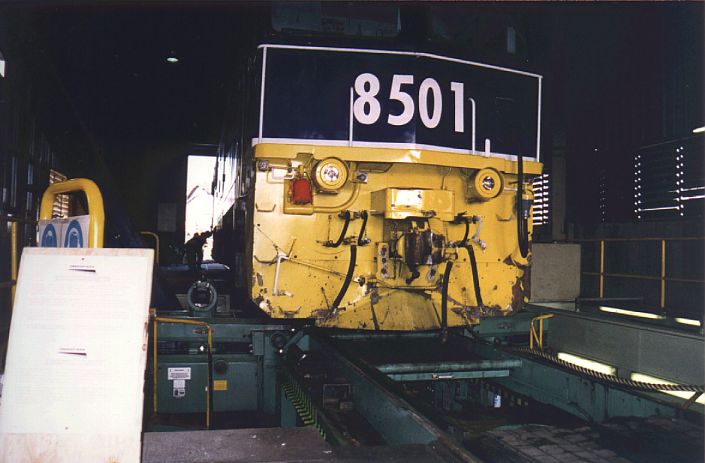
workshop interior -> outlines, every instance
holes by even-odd
[[[703,462],[704,434],[705,181],[704,10],[703,2],[170,2],[76,2],[33,1],[0,4],[0,462],[360,462]]]

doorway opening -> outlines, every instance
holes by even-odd
[[[187,168],[186,197],[185,224],[185,241],[191,239],[195,233],[202,233],[212,230],[214,223],[214,206],[213,187],[217,157],[212,156],[196,155],[188,155]],[[203,262],[212,260],[212,254],[213,238],[209,236],[203,248]]]

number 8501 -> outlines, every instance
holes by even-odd
[[[381,106],[377,96],[380,90],[380,82],[378,77],[371,73],[362,73],[355,79],[354,88],[357,96],[354,100],[353,107],[354,118],[361,124],[370,125],[375,123],[379,120],[381,113]],[[430,129],[437,127],[441,119],[443,108],[443,102],[441,89],[437,81],[432,78],[426,78],[420,83],[418,91],[418,104],[419,116],[424,126]],[[414,75],[398,75],[394,74],[388,99],[399,101],[402,105],[403,109],[400,114],[388,114],[387,123],[391,125],[400,126],[409,123],[414,117],[416,105],[413,96],[403,90],[401,86],[414,84]],[[454,132],[464,132],[464,83],[451,82],[450,90],[454,95]],[[432,105],[429,105],[429,93],[432,98]]]

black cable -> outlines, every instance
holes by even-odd
[[[350,251],[350,261],[347,273],[343,284],[331,307],[331,310],[336,310],[341,302],[347,291],[352,280],[355,266],[356,264],[356,246],[351,244]]]
[[[482,307],[484,306],[481,294],[480,286],[479,281],[479,275],[476,258],[472,245],[466,242],[465,247],[469,255],[471,268],[473,275],[473,281],[476,300],[478,307]]]
[[[469,221],[467,217],[463,217],[463,220],[465,224],[465,230],[464,235],[461,241],[464,245],[466,243],[469,235]]]
[[[368,212],[366,211],[362,211],[361,213],[361,217],[363,220],[358,237],[357,243],[360,247],[368,243],[370,241],[363,239],[368,219]]]
[[[345,221],[341,232],[336,242],[329,241],[323,244],[327,247],[331,247],[335,248],[341,245],[345,237],[349,224],[351,220],[351,214],[348,210],[343,213],[343,217]]]
[[[448,326],[447,319],[448,290],[450,273],[453,265],[453,262],[449,260],[446,265],[442,285],[442,289],[441,322],[441,330],[446,331]]]
[[[524,180],[523,169],[523,157],[520,153],[517,157],[518,165],[517,186],[516,207],[518,242],[521,256],[525,258],[528,254],[528,218],[524,218],[523,209],[523,184]]]

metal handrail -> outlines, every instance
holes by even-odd
[[[104,226],[105,220],[103,199],[100,190],[96,184],[91,180],[83,178],[76,178],[52,184],[47,188],[42,197],[40,209],[40,220],[51,220],[52,216],[55,197],[59,194],[83,191],[86,195],[90,220],[89,225],[89,248],[102,248],[104,240]]]
[[[10,257],[10,280],[0,282],[0,288],[11,288],[11,299],[10,314],[12,311],[12,307],[14,303],[16,287],[18,276],[18,229],[17,224],[19,223],[36,225],[36,221],[5,215],[0,215],[0,221],[10,222],[11,226]]]
[[[534,343],[536,343],[539,350],[543,350],[543,321],[546,319],[552,318],[555,314],[549,313],[540,315],[531,319],[530,324],[530,332],[529,347],[532,351],[534,348]],[[538,327],[538,331],[534,322],[538,321],[539,326]]]
[[[156,233],[149,231],[140,231],[139,234],[145,236],[149,236],[153,238],[155,242],[156,249],[155,250],[155,262],[157,266],[159,266],[160,256],[160,239],[157,233]]]
[[[665,309],[666,281],[690,283],[705,283],[705,279],[698,279],[671,277],[666,276],[666,241],[700,241],[705,240],[704,236],[698,237],[648,237],[626,238],[603,238],[583,239],[575,240],[581,242],[600,242],[600,248],[599,272],[581,272],[582,275],[595,276],[599,276],[599,297],[604,299],[604,277],[623,278],[629,278],[660,281],[660,308]],[[604,271],[605,257],[605,242],[639,242],[641,241],[660,241],[661,245],[661,260],[660,275],[623,274],[617,273],[607,273]]]

